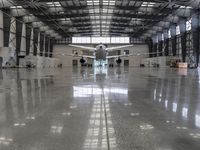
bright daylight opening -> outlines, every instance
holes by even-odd
[[[83,44],[97,44],[101,43],[106,44],[129,44],[130,42],[130,38],[128,37],[72,37],[72,43]]]

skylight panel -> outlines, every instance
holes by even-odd
[[[89,43],[96,44],[101,42],[105,44],[106,43],[122,43],[126,44],[130,43],[130,38],[128,37],[117,37],[103,36],[87,37],[80,37],[76,36],[78,37],[72,37],[72,43],[86,43],[84,44]],[[103,33],[104,35],[108,35],[109,31],[110,30],[104,29],[103,28]],[[101,33],[97,30],[95,30],[95,34],[97,35]]]
[[[93,5],[93,1],[87,1],[87,5],[91,5],[89,6]]]
[[[180,25],[176,26],[176,35],[179,35],[180,33],[180,26],[178,26]]]
[[[192,7],[188,6],[180,6],[181,9],[192,9]]]
[[[115,0],[110,0],[109,3],[110,1],[109,5],[114,6],[115,4]]]
[[[190,31],[192,28],[192,18],[187,21],[186,22],[186,31]]]
[[[102,28],[103,28],[103,25],[108,24],[106,25],[110,25],[110,24],[112,17],[113,11],[113,7],[109,7],[112,6],[114,6],[116,2],[115,0],[102,0],[102,2],[99,0],[87,0],[87,6],[90,6],[89,12],[90,14],[90,19],[92,20],[93,32],[94,34],[94,31],[98,31],[99,33],[99,31],[103,33],[104,32]],[[99,5],[107,6],[105,7],[103,7]],[[105,31],[107,32],[107,31],[109,28]],[[92,6],[94,7],[91,8],[91,6]],[[97,7],[98,6],[100,7]]]
[[[157,3],[151,2],[143,2],[141,6],[144,7],[152,7]]]
[[[9,8],[14,9],[22,9],[24,7],[20,6],[12,6]]]
[[[50,7],[61,7],[61,6],[60,2],[47,2],[46,4]]]

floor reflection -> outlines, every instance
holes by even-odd
[[[182,120],[182,122],[187,122],[187,125],[191,127],[193,126],[200,127],[199,124],[199,116],[200,112],[198,111],[199,109],[199,101],[198,103],[194,102],[200,98],[199,88],[199,84],[196,82],[194,82],[188,78],[187,78],[183,76],[179,78],[175,80],[176,79],[171,79],[165,80],[159,79],[155,82],[157,83],[154,92],[153,98],[155,102],[162,106],[163,104],[166,111],[170,111],[174,113],[177,117],[178,121]]]
[[[46,95],[47,95],[47,91],[45,91],[48,82],[52,82],[52,78],[44,79],[23,79],[19,76],[21,72],[16,71],[1,71],[2,76],[3,80],[1,82],[2,91],[0,94],[0,104],[1,102],[0,109],[1,113],[0,113],[0,149],[4,147],[1,147],[1,146],[12,146],[14,141],[18,141],[18,134],[24,131],[26,131],[37,118],[37,117],[41,115],[42,110],[39,108],[43,105],[43,101]],[[11,75],[11,73],[13,77],[16,72],[16,76],[15,78],[11,78],[6,74]],[[7,147],[6,149],[10,149],[11,148]]]
[[[135,149],[150,149],[154,150],[163,149],[175,150],[179,149],[183,150],[187,149],[198,150],[200,146],[199,142],[200,138],[200,95],[199,72],[192,71],[182,72],[176,70],[166,69],[132,68],[116,68],[104,69],[79,68],[73,69],[68,68],[59,70],[54,69],[32,70],[6,70],[0,71],[0,149],[4,150],[38,149],[36,150],[53,149],[83,149],[87,150],[92,149],[98,149],[103,150],[111,149],[115,150],[120,149],[126,150]]]
[[[101,95],[95,95],[91,115],[90,117],[88,130],[86,136],[86,137],[83,148],[87,150],[92,149],[103,150],[112,149],[116,149],[117,147],[116,142],[115,131],[112,122],[112,117],[110,112],[110,108],[109,104],[108,97],[102,93]]]

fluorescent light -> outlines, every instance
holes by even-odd
[[[55,7],[53,6],[57,7],[61,7],[61,6],[60,2],[47,2],[46,4],[51,7]]]
[[[157,3],[151,2],[143,2],[141,6],[144,7],[152,7]]]
[[[9,8],[14,9],[22,9],[24,7],[20,6],[12,6]]]

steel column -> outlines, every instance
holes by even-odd
[[[181,37],[181,41],[182,55],[182,61],[185,62],[186,60],[186,20],[181,20],[180,23],[180,27]]]
[[[36,56],[37,56],[38,50],[38,36],[39,32],[38,29],[35,28],[33,32],[34,32],[33,42],[34,44],[34,50],[33,55]]]
[[[41,40],[40,36],[41,34],[39,30],[38,32],[38,36],[37,49],[38,47],[37,51],[37,55],[40,55],[40,38]]]
[[[44,46],[44,32],[41,32],[40,35],[40,56],[43,56]]]
[[[45,57],[48,57],[49,55],[49,43],[48,45],[49,41],[49,37],[47,36],[45,36]]]
[[[163,54],[162,55],[163,47],[162,34],[160,32],[158,35],[158,52],[159,52],[158,56],[162,56]]]
[[[4,34],[3,39],[4,37],[4,47],[9,47],[9,41],[10,31],[11,21],[11,17],[6,14],[10,14],[10,11],[8,10],[3,10],[4,14],[3,12],[3,22]]]
[[[165,53],[165,56],[169,56],[169,38],[165,40],[165,51],[164,49]]]
[[[16,63],[18,67],[19,65],[19,56],[21,49],[21,45],[22,35],[22,31],[23,23],[21,22],[22,20],[21,16],[20,18],[15,18],[17,19],[16,22]]]
[[[22,23],[22,29],[21,42],[20,55],[19,53],[20,57],[22,56],[23,57],[27,56],[26,55],[26,24],[24,23]]]
[[[173,25],[169,28],[171,29],[171,33],[172,47],[172,55],[175,56],[176,56],[176,45],[177,41],[176,36],[176,25]]]
[[[158,48],[158,40],[156,35],[154,35],[153,38],[153,54],[154,52],[153,57],[157,57],[158,55],[157,56]]]
[[[196,66],[198,66],[199,62],[199,30],[200,32],[198,24],[199,24],[199,22],[198,15],[193,15],[192,22],[192,30],[193,44],[193,52]]]
[[[50,52],[49,57],[52,58],[53,56],[53,50],[54,40],[56,39],[51,38],[50,43],[50,51],[49,49]]]
[[[152,38],[148,38],[147,41],[148,46],[149,50],[149,56],[150,58],[153,57],[153,53],[152,55],[153,49],[153,42]]]
[[[29,55],[30,53],[30,47],[31,33],[31,29],[32,31],[30,24],[31,26],[31,23],[27,23],[29,24],[26,24],[26,55]]]
[[[164,30],[163,35],[164,33],[164,54],[165,56],[169,56],[169,39],[168,30]]]

